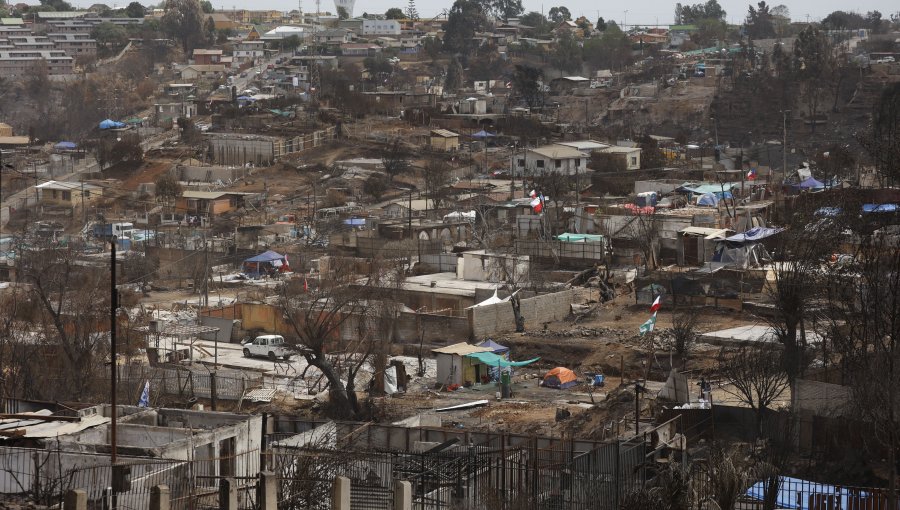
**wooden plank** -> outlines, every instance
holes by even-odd
[[[0,414],[0,420],[5,419],[39,420],[40,421],[58,421],[77,422],[82,419],[79,417],[64,416],[48,415],[24,414]]]

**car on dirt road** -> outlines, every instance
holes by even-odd
[[[243,343],[243,353],[244,357],[266,357],[274,362],[279,359],[288,360],[293,353],[289,346],[285,342],[283,337],[279,335],[262,335]]]

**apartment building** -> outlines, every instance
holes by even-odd
[[[74,60],[63,51],[59,50],[46,50],[42,51],[32,50],[6,49],[0,51],[0,77],[7,78],[23,77],[33,72],[36,66],[44,62],[47,66],[49,74],[53,76],[74,74]]]
[[[96,40],[92,39],[89,34],[81,33],[48,33],[47,38],[52,41],[56,48],[63,51],[72,58],[83,56],[92,57],[96,56],[97,50],[97,44]]]

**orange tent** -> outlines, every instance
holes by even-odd
[[[562,367],[556,367],[546,373],[541,384],[546,387],[561,389],[565,389],[577,385],[578,381],[576,374],[572,370]]]

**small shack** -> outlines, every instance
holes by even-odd
[[[270,250],[244,260],[242,264],[242,272],[252,277],[273,276],[278,273],[290,271],[287,256]]]
[[[433,150],[444,151],[455,151],[459,149],[459,134],[445,129],[438,129],[430,131],[430,145]]]
[[[478,359],[466,357],[467,354],[489,352],[493,350],[489,347],[483,347],[463,342],[432,350],[437,362],[437,383],[447,386],[455,385],[461,385],[467,382],[474,383],[480,381],[482,375],[489,375],[489,368],[485,367]]]

